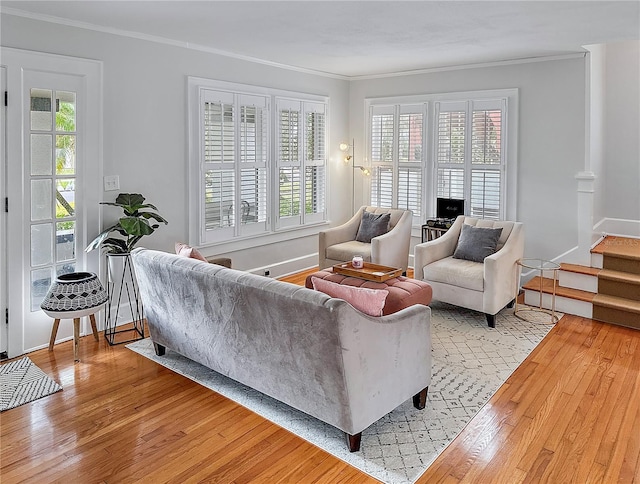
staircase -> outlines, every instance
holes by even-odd
[[[562,263],[559,272],[556,290],[556,311],[629,327],[640,329],[640,239],[606,236],[591,252],[591,267]],[[542,306],[551,309],[553,279],[535,277],[523,286],[525,293],[525,304],[537,306],[540,300],[540,282],[542,282]]]

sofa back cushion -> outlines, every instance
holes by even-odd
[[[175,250],[176,254],[182,256],[199,260],[206,262],[208,262],[206,258],[196,249],[186,244],[179,242],[175,243]]]
[[[375,214],[382,214],[386,213],[390,214],[390,217],[388,230],[390,230],[396,226],[402,216],[406,211],[401,209],[385,208],[368,206],[365,207],[365,211]]]
[[[469,217],[464,217],[464,224],[472,225],[477,227],[486,228],[502,228],[502,232],[498,240],[496,250],[500,250],[504,245],[506,241],[509,237],[514,226],[514,221],[498,221],[492,220],[480,219]]]
[[[496,252],[497,243],[503,229],[499,228],[477,227],[463,223],[456,248],[452,257],[459,259],[463,259],[475,262],[483,262],[486,257]]]
[[[371,239],[387,233],[389,229],[390,215],[389,213],[385,213],[375,214],[371,212],[363,211],[362,216],[355,240],[359,242],[367,243],[371,243]]]

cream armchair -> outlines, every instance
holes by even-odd
[[[319,268],[323,269],[351,259],[355,255],[361,255],[365,261],[407,270],[410,245],[412,221],[413,213],[408,210],[362,206],[351,219],[344,224],[319,233]],[[382,235],[372,238],[370,243],[366,243],[355,240],[364,210],[375,214],[390,213],[389,231]]]
[[[506,221],[491,221],[463,216],[459,216],[449,230],[442,236],[432,241],[416,245],[414,252],[414,277],[428,282],[433,288],[433,299],[485,313],[489,327],[495,327],[495,315],[506,306],[513,303],[521,269],[515,262],[524,255],[524,231],[522,223]],[[473,225],[477,227],[503,228],[497,244],[497,251],[480,262],[453,258],[463,224]]]

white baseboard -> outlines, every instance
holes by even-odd
[[[312,253],[299,257],[247,270],[247,272],[264,276],[267,270],[269,273],[268,277],[281,277],[314,267],[318,265],[318,253]]]

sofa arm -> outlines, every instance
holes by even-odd
[[[424,267],[429,264],[450,256],[454,253],[464,219],[464,216],[459,216],[449,230],[440,237],[434,240],[419,244],[414,247],[414,277],[418,279],[422,279]]]
[[[331,228],[319,232],[319,248],[322,253],[328,247],[337,244],[353,240],[355,240],[362,215],[363,208],[360,208],[353,217],[344,224]]]
[[[515,281],[518,273],[518,268],[516,262],[524,256],[524,229],[522,223],[515,223],[511,233],[504,245],[499,251],[485,258],[484,262],[485,298],[484,305],[486,313],[493,314],[503,308],[505,304],[515,297],[516,287],[519,281]]]
[[[400,268],[406,271],[408,263],[413,215],[411,211],[406,211],[392,229],[386,233],[377,237],[372,238],[371,243],[371,255],[372,261],[376,261],[380,264]]]
[[[353,434],[361,431],[425,388],[430,384],[432,367],[431,354],[431,311],[429,307],[421,305],[414,305],[388,316],[374,317],[363,315],[354,316],[354,311],[345,311],[341,318],[340,334],[346,382],[348,389],[352,428],[344,430]]]

